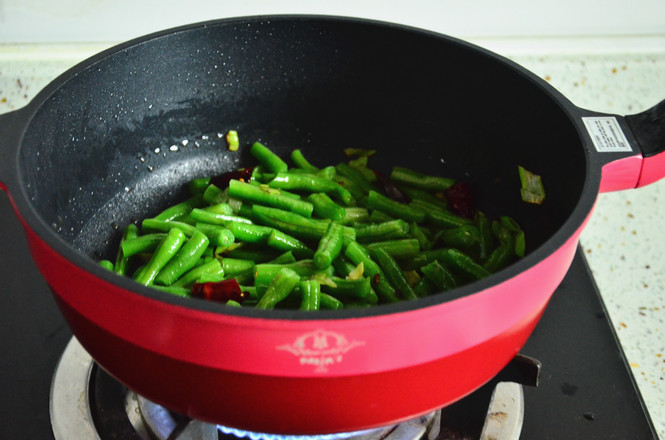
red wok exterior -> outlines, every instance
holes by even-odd
[[[167,304],[117,287],[67,261],[28,229],[29,244],[38,266],[49,283],[65,317],[80,342],[102,367],[140,394],[194,418],[260,432],[306,434],[354,431],[408,419],[459,400],[493,377],[517,354],[535,327],[552,294],[569,267],[578,243],[579,230],[563,247],[531,269],[489,288],[445,304],[403,312],[362,318],[311,320],[256,319],[194,310],[175,304]]]

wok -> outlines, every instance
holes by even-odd
[[[152,400],[194,418],[260,432],[306,434],[359,430],[408,419],[459,400],[492,378],[522,348],[572,261],[578,240],[599,192],[637,187],[660,179],[665,169],[664,103],[633,116],[604,115],[578,108],[541,79],[504,58],[454,38],[399,25],[348,18],[312,16],[273,16],[218,20],[160,32],[116,46],[77,65],[52,82],[24,108],[0,116],[0,180],[25,228],[31,252],[75,336],[102,367],[130,388]],[[295,147],[317,165],[339,163],[344,146],[376,148],[372,166],[385,170],[397,164],[432,174],[448,175],[471,183],[479,206],[490,216],[510,213],[526,231],[527,257],[486,279],[423,299],[371,308],[311,313],[281,310],[263,311],[177,297],[139,285],[97,266],[96,260],[111,257],[123,226],[155,213],[185,196],[184,182],[253,163],[246,149],[229,153],[218,135],[235,128],[246,144],[259,140],[284,157]],[[517,165],[542,175],[548,195],[540,207],[521,202]]]

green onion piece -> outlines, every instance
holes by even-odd
[[[521,196],[523,201],[527,203],[540,204],[545,200],[545,190],[540,176],[533,173],[518,165],[519,176],[521,184]]]

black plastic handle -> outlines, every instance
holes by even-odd
[[[650,157],[657,154],[665,152],[665,99],[653,107],[643,112],[625,117],[642,151],[644,157]]]

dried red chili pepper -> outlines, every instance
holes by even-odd
[[[247,298],[248,294],[242,291],[236,279],[222,280],[224,281],[214,282],[194,283],[192,287],[192,296],[198,298],[219,302],[225,302],[232,300],[241,303]]]
[[[229,181],[234,179],[242,181],[248,183],[251,179],[253,172],[254,168],[252,167],[236,170],[224,173],[220,175],[213,177],[210,182],[221,189],[225,189],[229,185]]]
[[[475,214],[475,206],[470,187],[467,182],[459,182],[454,184],[445,191],[444,194],[451,210],[458,215],[468,218],[473,218]]]

